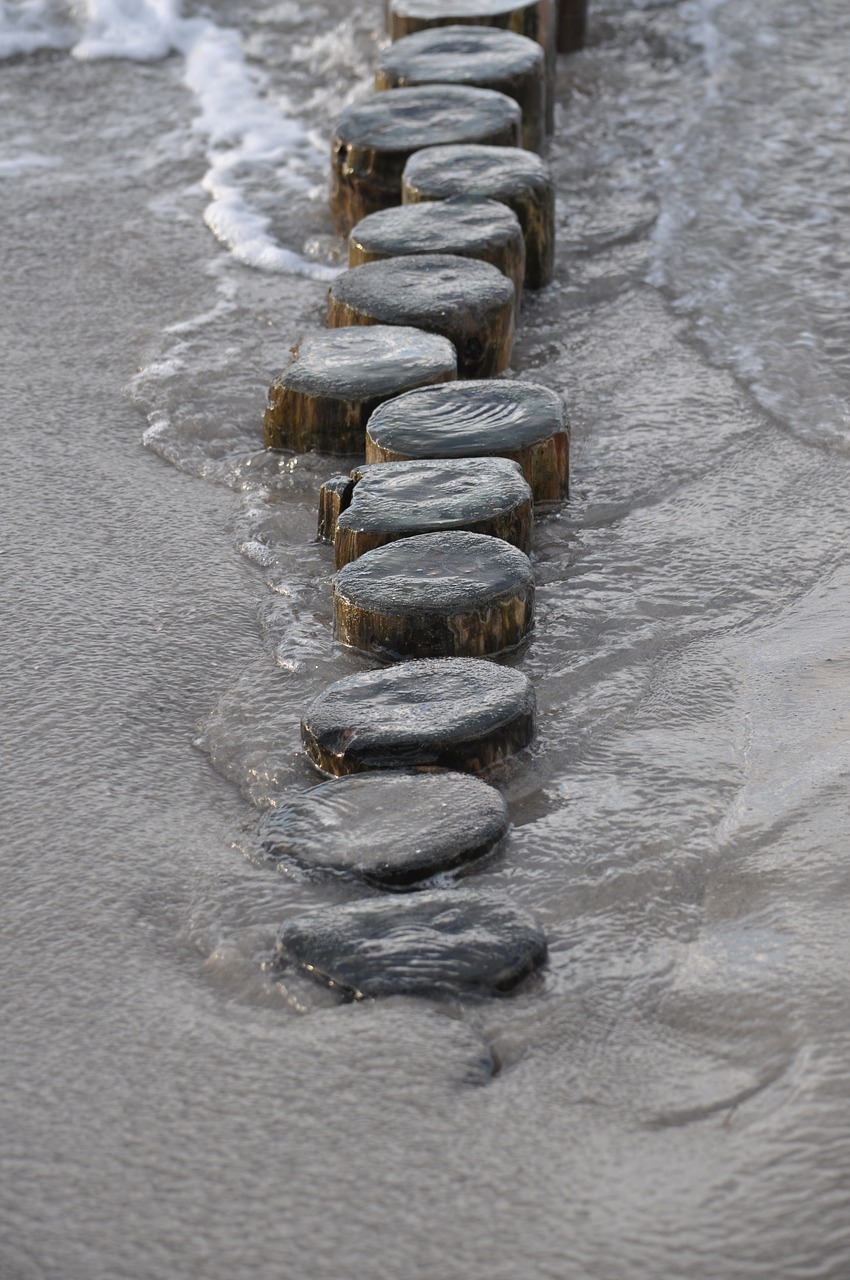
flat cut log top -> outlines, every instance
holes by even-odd
[[[512,128],[518,131],[521,125],[521,109],[513,99],[497,91],[461,85],[441,84],[387,90],[346,108],[339,116],[335,128],[334,145],[348,150],[348,165],[355,171],[372,172],[375,152],[405,156],[424,146],[449,144],[489,137]]]
[[[349,604],[380,616],[433,615],[441,617],[491,608],[500,601],[533,596],[534,574],[528,557],[521,551],[499,538],[462,531],[427,534],[399,540],[373,550],[343,567],[335,577],[335,593]]]
[[[405,167],[403,177],[403,196],[405,203],[414,192],[423,198],[442,199],[463,194],[496,199],[507,199],[523,188],[544,192],[552,186],[553,179],[550,167],[538,154],[521,148],[468,144],[425,146],[411,156]]]
[[[567,431],[563,402],[555,392],[539,384],[498,380],[476,380],[411,391],[384,403],[371,417],[368,427],[368,438],[380,447],[414,457],[432,458],[437,454],[445,458],[463,458],[498,450],[519,450],[545,440],[557,433]]]
[[[418,31],[393,43],[381,53],[378,63],[379,72],[402,83],[417,84],[434,82],[457,83],[474,83],[478,80],[505,80],[514,76],[533,73],[537,70],[543,75],[543,50],[538,43],[516,33],[493,27],[443,26]]]
[[[367,263],[343,272],[330,287],[330,300],[348,307],[383,324],[411,322],[439,328],[451,322],[452,315],[473,314],[483,316],[512,307],[515,295],[514,285],[496,268],[481,260],[446,254],[424,254],[420,256],[385,259]]]
[[[530,490],[519,465],[511,460],[498,458],[438,460],[428,459],[394,463],[377,463],[360,467],[354,474],[358,477],[350,506],[340,514],[339,522],[343,527],[362,532],[402,533],[414,526],[423,532],[458,529],[478,519],[491,518],[510,511],[530,498]]]
[[[522,242],[522,231],[517,217],[507,205],[491,200],[468,197],[457,197],[449,200],[399,206],[376,212],[361,220],[350,233],[350,243],[358,250],[371,255],[398,256],[428,253],[472,255],[489,251],[495,246]]]
[[[447,338],[408,326],[389,325],[324,330],[303,337],[293,354],[292,360],[279,379],[285,386],[305,395],[364,400],[382,394],[390,394],[401,385],[427,381],[440,377],[450,377],[456,366],[456,353],[453,345]]]

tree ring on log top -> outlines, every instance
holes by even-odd
[[[540,152],[546,133],[546,86],[544,51],[539,43],[513,31],[489,26],[450,25],[425,28],[396,41],[381,52],[374,81],[378,90],[435,83],[458,83],[497,90],[516,100],[522,111],[522,139],[524,148]]]
[[[435,876],[462,870],[492,851],[510,827],[507,807],[501,793],[479,779],[461,773],[388,771],[338,778],[291,797],[263,817],[258,834],[266,857],[277,865],[292,862],[317,871],[347,872],[381,888],[403,890]]]
[[[343,643],[382,658],[485,657],[515,649],[527,638],[534,620],[534,573],[527,555],[500,539],[459,530],[407,537],[378,548],[343,567],[334,578],[334,637]]]
[[[372,769],[434,767],[480,773],[531,744],[535,729],[535,699],[532,685],[523,673],[479,658],[419,659],[343,678],[330,686],[309,705],[301,724],[302,741],[309,758],[325,775],[338,776]]]
[[[537,916],[505,896],[465,889],[431,890],[413,895],[375,898],[321,908],[287,920],[278,933],[275,965],[295,964],[354,999],[395,995],[446,996],[505,993],[515,987],[522,979],[545,961],[547,947],[544,929]]]
[[[448,339],[407,326],[375,326],[368,328],[349,328],[308,334],[296,345],[289,366],[271,383],[264,423],[264,442],[267,447],[346,454],[363,454],[366,424],[372,412],[383,401],[415,387],[453,380],[457,377],[456,351]]]
[[[530,549],[533,507],[530,489],[516,461],[498,458],[416,460],[358,467],[352,474],[356,481],[348,503],[337,516],[334,537],[336,568],[340,568],[366,552],[397,539],[427,533],[461,529],[500,538],[526,552]]]
[[[518,462],[532,491],[535,507],[559,503],[567,498],[569,486],[569,431],[561,398],[553,390],[534,383],[500,380],[480,380],[412,391],[383,403],[369,421],[366,437],[366,458],[368,463],[422,459],[452,459],[489,456],[509,458]]]
[[[339,233],[346,236],[353,225],[372,212],[401,203],[401,175],[408,156],[424,146],[466,142],[500,146],[518,146],[521,140],[521,108],[511,97],[495,91],[460,85],[429,85],[389,90],[345,108],[336,122],[332,144],[332,211]]]
[[[425,254],[448,254],[479,259],[497,268],[513,282],[515,293],[515,313],[519,308],[525,273],[525,239],[517,217],[507,205],[497,201],[461,197],[448,200],[405,205],[379,211],[360,221],[349,234],[349,265],[353,267],[389,257]]]
[[[507,204],[517,214],[526,242],[526,287],[536,289],[551,283],[554,271],[555,225],[554,209],[555,205],[554,182],[550,167],[533,152],[514,147],[467,145],[446,145],[423,148],[408,160],[402,175],[402,199],[405,204],[463,196],[494,199]]]
[[[469,378],[494,376],[508,367],[513,343],[515,294],[512,282],[497,269],[484,261],[447,254],[427,254],[374,261],[346,270],[330,285],[327,322],[331,329],[354,325],[393,324],[412,326],[450,338],[457,352],[458,374]]]

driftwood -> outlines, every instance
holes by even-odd
[[[345,271],[331,284],[327,320],[330,329],[354,325],[410,325],[449,338],[456,348],[459,375],[470,378],[491,377],[508,367],[513,343],[515,292],[510,280],[488,263],[455,255],[430,254],[374,261]]]
[[[264,439],[266,447],[345,454],[363,454],[366,424],[372,412],[383,401],[415,387],[456,379],[457,374],[456,355],[453,345],[446,339],[410,327],[376,326],[366,329],[323,331],[305,336],[294,350],[289,366],[271,383],[264,421]]]
[[[369,422],[366,437],[366,458],[369,463],[443,458],[452,459],[492,456],[512,459],[520,465],[532,492],[535,506],[559,503],[567,498],[569,487],[569,431],[561,398],[548,388],[532,383],[495,380],[455,383],[445,387],[424,388],[396,398],[379,407]]]
[[[530,549],[532,522],[532,494],[517,464],[502,458],[478,458],[474,459],[423,460],[359,467],[352,474],[357,485],[337,518],[334,537],[336,568],[340,568],[371,550],[403,537],[450,530],[464,530],[499,538],[526,552]]]
[[[360,219],[377,210],[401,203],[400,186],[401,174],[409,155],[425,146],[464,142],[513,147],[521,142],[521,109],[511,97],[494,91],[458,85],[428,86],[389,90],[346,108],[338,118],[332,143],[332,211],[339,233],[344,236]]]
[[[426,253],[447,253],[486,261],[497,268],[513,282],[515,293],[515,312],[518,312],[525,274],[525,242],[521,226],[513,211],[501,202],[462,197],[457,199],[399,206],[374,213],[357,224],[349,234],[349,265],[353,267],[385,258]]]
[[[493,27],[456,25],[427,28],[397,41],[382,51],[376,71],[375,84],[378,90],[438,83],[458,83],[496,90],[516,100],[522,111],[522,141],[524,148],[540,152],[546,135],[546,88],[544,52],[540,44],[514,32]]]
[[[549,284],[553,278],[555,234],[553,177],[548,165],[534,153],[518,148],[469,145],[449,145],[424,149],[409,158],[402,175],[402,199],[405,204],[463,196],[498,200],[512,208],[522,226],[526,244],[526,286],[535,289]]]
[[[342,678],[319,695],[308,708],[301,723],[302,743],[310,759],[325,774],[337,776],[374,769],[429,766],[481,773],[532,743],[535,730],[535,699],[532,685],[523,673],[481,659],[447,658],[415,660]]]

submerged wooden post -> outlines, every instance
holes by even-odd
[[[405,890],[435,876],[463,872],[492,852],[507,833],[510,824],[507,806],[499,791],[478,778],[454,772],[390,771],[339,778],[288,796],[284,802],[266,813],[260,824],[259,835],[264,861],[283,868],[293,863],[314,872],[346,873],[386,890]]]
[[[326,906],[288,919],[280,929],[276,945],[275,966],[297,965],[312,977],[344,992],[349,999],[378,998],[396,995],[441,998],[506,993],[544,962],[547,952],[546,934],[538,917],[503,894],[481,894],[469,889],[434,889],[414,894],[385,896]]]
[[[427,767],[449,768],[480,774],[532,743],[536,724],[536,701],[529,678],[514,669],[473,658],[412,659],[393,666],[348,676],[331,685],[308,706],[301,724],[302,741],[307,754],[320,771],[335,777],[373,769]]]

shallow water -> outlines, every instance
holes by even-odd
[[[5,859],[0,1274],[6,1280],[177,1277],[453,1278],[844,1277],[850,1272],[847,981],[848,570],[847,49],[850,18],[838,0],[595,5],[587,51],[560,64],[554,164],[559,190],[557,283],[525,299],[511,371],[564,393],[573,425],[573,500],[536,524],[537,629],[517,664],[534,681],[541,718],[537,745],[500,778],[515,829],[474,881],[542,914],[550,938],[549,966],[509,998],[439,1005],[403,999],[345,1007],[319,985],[264,969],[283,919],[361,891],[267,869],[254,860],[258,810],[318,780],[299,749],[299,716],[328,683],[370,665],[331,640],[331,550],[314,542],[316,487],[339,463],[259,452],[266,387],[303,330],[323,323],[327,279],[341,263],[326,204],[326,147],[335,111],[368,90],[379,5],[211,5],[198,17],[141,0],[91,0],[85,13],[8,2],[0,12],[0,185],[5,231],[2,410],[5,427],[3,658]]]

